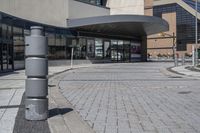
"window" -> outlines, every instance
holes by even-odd
[[[103,46],[102,39],[95,39],[95,57],[98,58],[103,58]]]
[[[95,54],[95,41],[92,39],[87,39],[87,57],[90,58],[94,58]]]
[[[99,6],[105,6],[105,2],[106,4],[105,0],[78,0],[76,1],[81,1],[82,2],[91,4]]]
[[[13,36],[14,50],[14,60],[24,60],[25,57],[24,56],[25,47],[24,44],[24,38],[23,29],[19,27],[13,27]]]

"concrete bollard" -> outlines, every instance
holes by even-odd
[[[186,57],[182,56],[182,65],[185,65],[185,58]]]
[[[26,95],[25,104],[25,109],[26,107],[25,114],[25,119],[30,120],[46,120],[48,117],[48,101],[47,97],[48,93],[48,81],[47,77],[48,73],[48,69],[47,50],[47,43],[46,38],[43,34],[43,28],[38,26],[34,26],[32,27],[31,28],[31,35],[25,37],[25,46],[26,44],[25,51],[25,57],[26,55],[25,64],[25,69],[26,67],[25,73],[27,77],[25,88],[26,86],[25,97]]]

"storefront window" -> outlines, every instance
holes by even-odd
[[[87,39],[87,58],[94,58],[95,54],[95,41],[92,39]]]
[[[112,40],[111,43],[111,60],[114,61],[118,61],[118,51],[117,53],[118,49],[118,45],[116,40]]]
[[[125,62],[130,61],[130,41],[125,41],[123,43],[125,44],[123,45],[124,51],[124,61],[127,61]]]
[[[110,41],[104,41],[104,58],[106,59],[110,59]]]
[[[45,36],[47,37],[48,49],[48,58],[51,59],[56,59],[56,47],[55,49],[56,40],[55,36],[54,31],[50,32],[45,32]]]
[[[122,61],[123,59],[123,41],[119,40],[121,41],[118,41],[118,61]]]
[[[103,56],[103,46],[102,39],[95,39],[95,57],[98,58],[102,58]]]
[[[86,39],[84,38],[79,38],[78,43],[78,44],[74,46],[76,46],[74,50],[74,53],[75,59],[85,59],[86,57]]]
[[[14,60],[24,60],[24,49],[25,51],[24,42],[23,30],[22,28],[14,27],[13,28],[13,35],[14,49],[15,54],[14,56]]]
[[[137,42],[131,42],[131,49],[130,47],[131,53],[131,61],[136,61],[134,60],[138,61],[136,60],[141,60],[141,44]]]

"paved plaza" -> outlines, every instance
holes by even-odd
[[[200,133],[200,94],[199,79],[190,77],[182,76],[174,74],[171,75],[162,69],[172,66],[174,64],[166,63],[137,63],[129,64],[123,63],[121,64],[109,64],[86,68],[77,69],[67,72],[64,78],[59,82],[60,91],[65,97],[74,107],[77,112],[81,115],[82,119],[86,121],[97,133]]]

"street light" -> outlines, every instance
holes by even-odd
[[[195,11],[196,9],[196,15],[195,13],[196,20],[195,25],[196,23],[195,29],[196,27],[195,32],[195,47],[194,45],[192,46],[193,54],[193,66],[197,66],[198,64],[198,48],[197,50],[198,42],[198,0],[196,0]]]
[[[68,46],[71,47],[71,64],[70,62],[71,66],[71,69],[73,69],[73,58],[75,45],[71,44],[73,45]]]
[[[163,33],[159,33],[159,36],[163,36],[163,37],[167,36],[172,38],[173,40],[173,44],[172,49],[173,47],[173,53],[174,65],[175,67],[178,66],[177,58],[176,53],[176,40],[175,42],[176,37],[174,32],[173,31],[173,35],[162,32]]]

